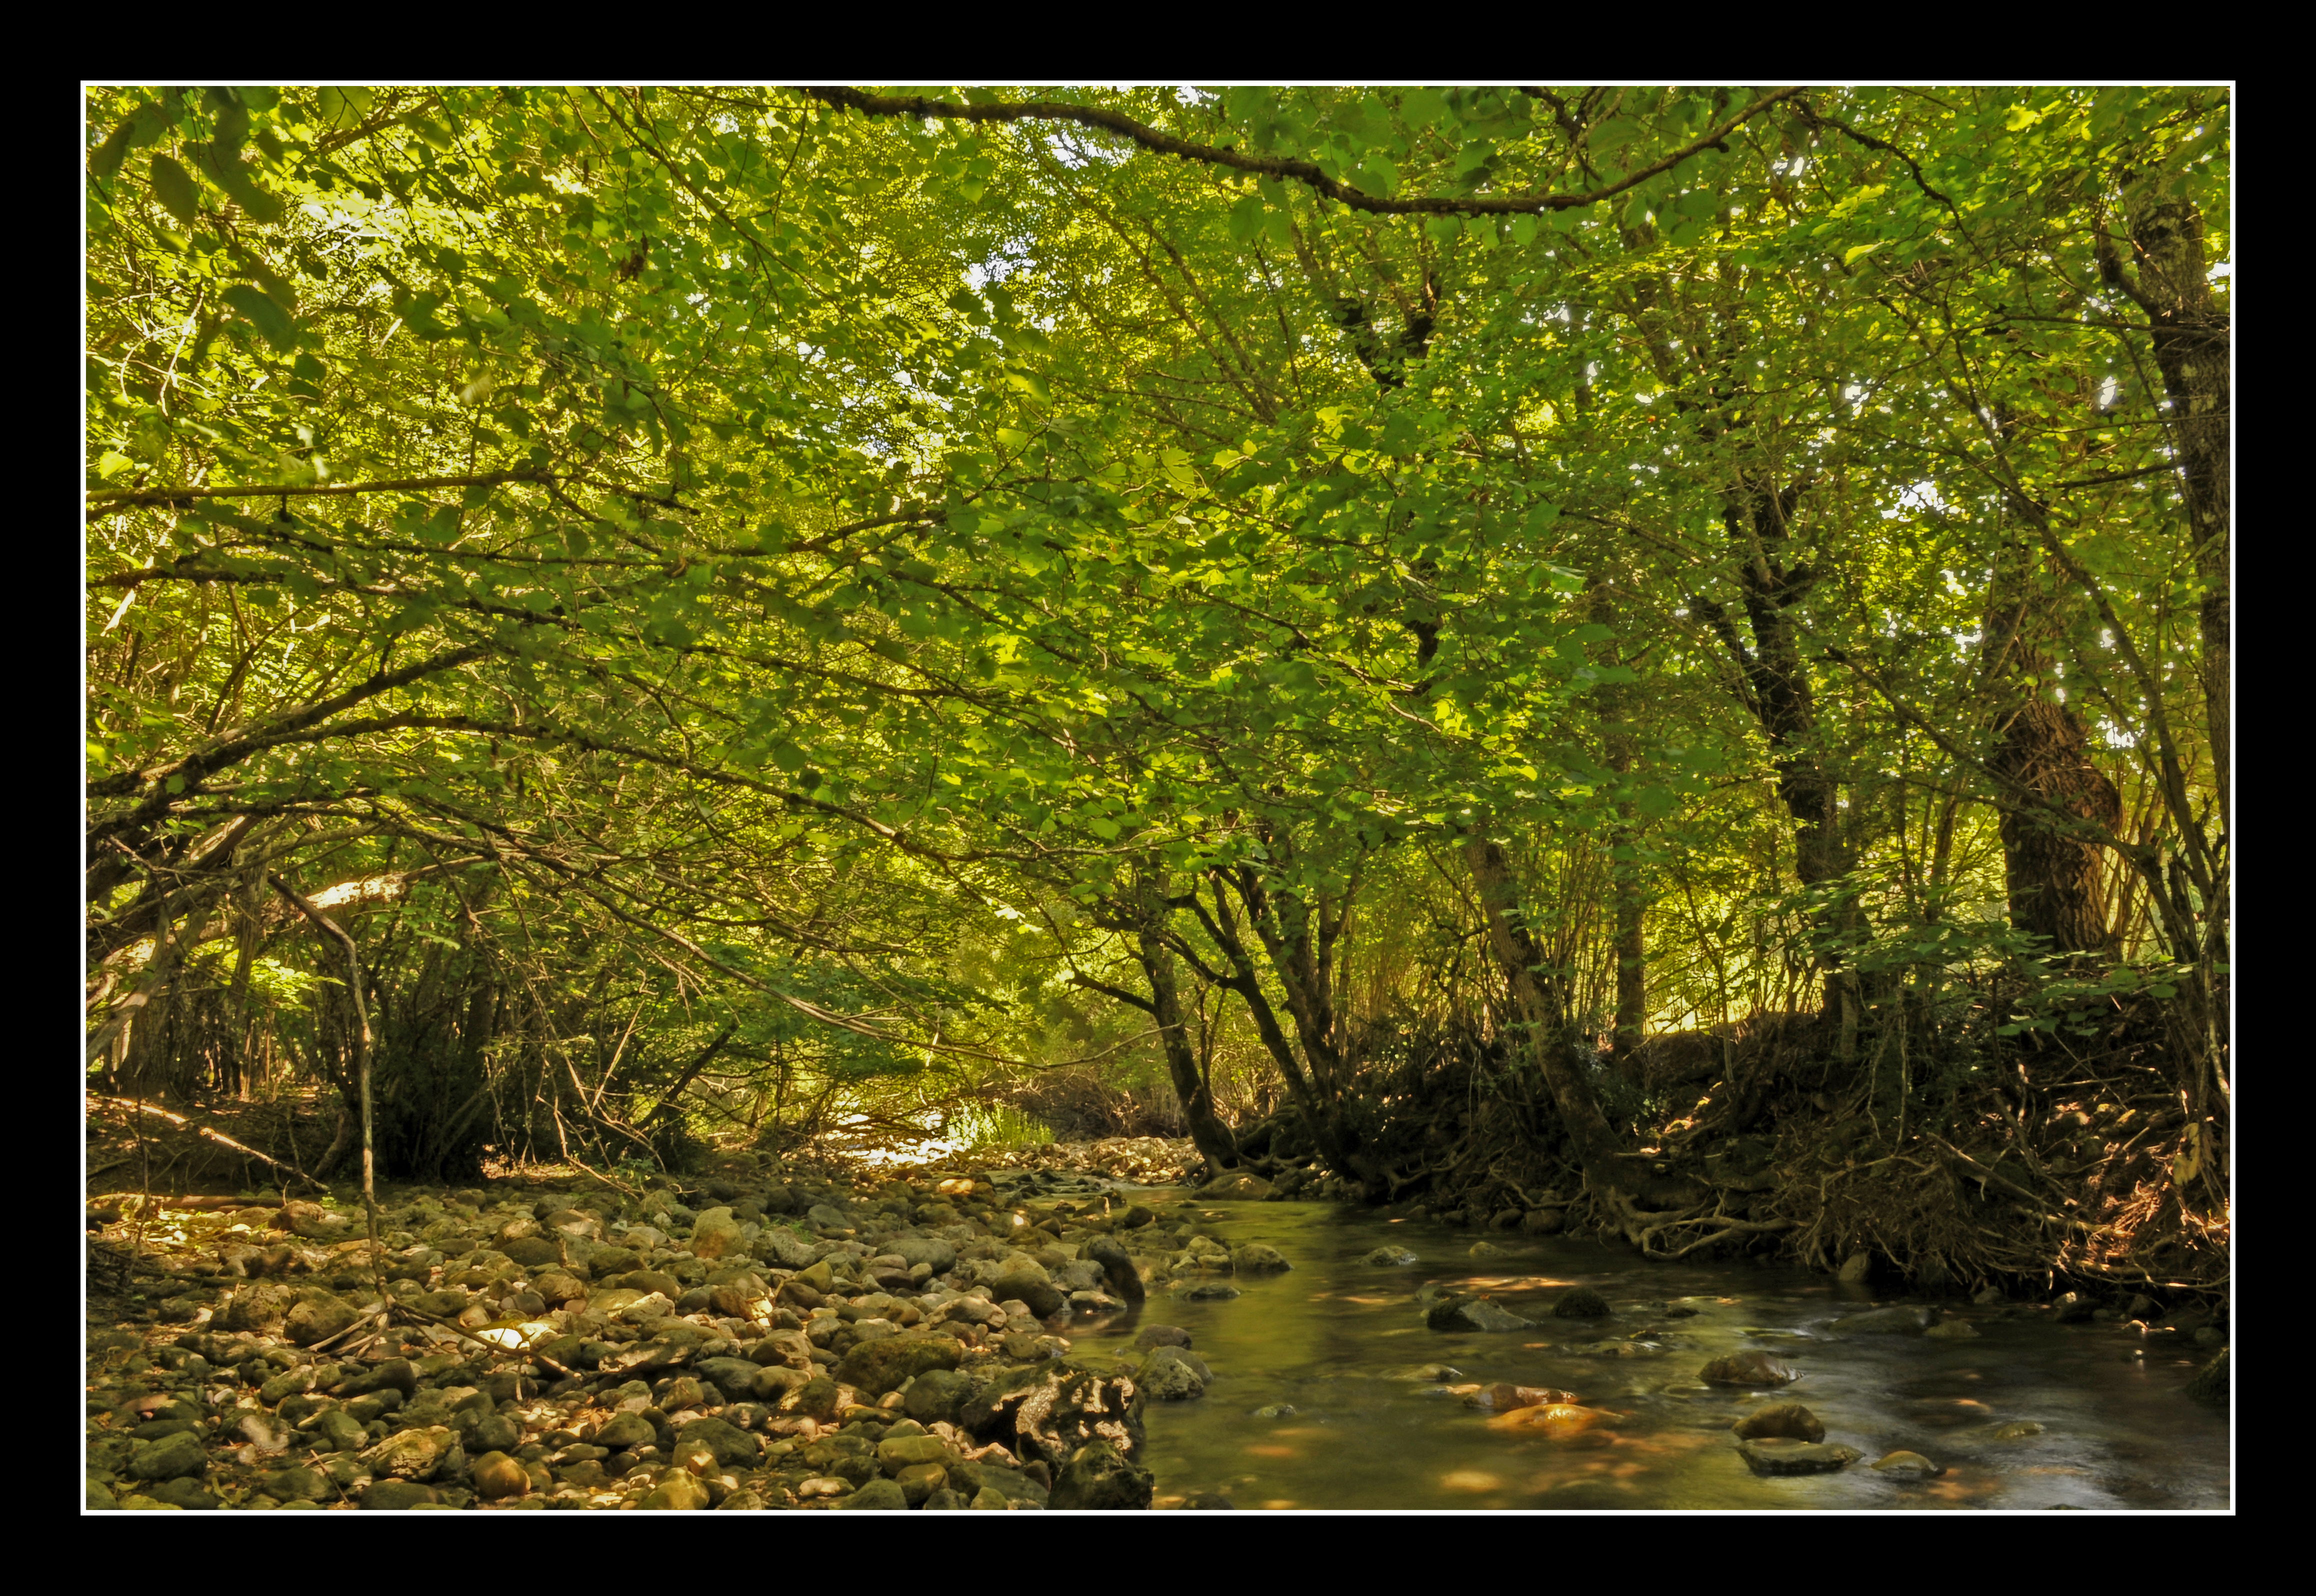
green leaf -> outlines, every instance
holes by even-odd
[[[89,165],[91,174],[100,180],[109,180],[116,175],[131,147],[137,129],[137,119],[133,116],[120,122],[91,156]]]
[[[1858,260],[1884,247],[1882,240],[1853,246],[1844,252],[1843,260],[1845,266],[1853,264]]]
[[[152,158],[150,169],[154,196],[172,216],[187,227],[194,227],[199,212],[198,188],[193,179],[184,167],[165,154],[156,153]]]
[[[254,325],[276,350],[286,352],[296,345],[298,334],[294,319],[272,297],[252,284],[236,284],[225,290],[221,298]]]

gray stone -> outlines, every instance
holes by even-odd
[[[690,1244],[694,1256],[705,1260],[719,1259],[740,1250],[742,1227],[728,1207],[710,1208],[699,1215],[693,1225]]]
[[[851,1219],[839,1210],[825,1204],[814,1204],[806,1211],[806,1217],[809,1223],[824,1230],[839,1229],[848,1230],[852,1227]]]
[[[767,1226],[755,1242],[756,1250],[770,1262],[784,1269],[800,1270],[809,1267],[817,1257],[818,1248],[813,1241],[783,1225]]]
[[[1186,1300],[1193,1302],[1226,1301],[1235,1299],[1243,1294],[1237,1288],[1219,1281],[1211,1281],[1194,1286],[1180,1294]]]
[[[1272,1195],[1272,1183],[1258,1175],[1243,1171],[1226,1172],[1199,1190],[1202,1197],[1218,1199],[1260,1199]]]
[[[393,1433],[362,1456],[374,1476],[422,1482],[431,1479],[444,1467],[459,1446],[448,1427],[432,1426],[422,1428],[414,1426]]]
[[[1188,1348],[1194,1344],[1190,1333],[1178,1326],[1161,1324],[1150,1324],[1143,1327],[1133,1343],[1136,1348],[1145,1350],[1163,1346]]]
[[[1755,1473],[1771,1476],[1804,1475],[1838,1471],[1863,1456],[1853,1448],[1838,1444],[1815,1443],[1784,1438],[1769,1438],[1741,1441],[1738,1450]]]
[[[888,1245],[889,1254],[902,1258],[912,1269],[922,1264],[930,1267],[933,1275],[947,1274],[957,1265],[957,1253],[952,1244],[935,1236],[908,1236],[896,1239]]]
[[[1870,1466],[1886,1477],[1901,1479],[1914,1479],[1933,1477],[1943,1473],[1943,1468],[1920,1454],[1908,1450],[1893,1450]]]
[[[1376,1248],[1363,1256],[1361,1262],[1370,1265],[1392,1267],[1403,1267],[1419,1262],[1418,1255],[1406,1248],[1385,1245]]]
[[[1028,1305],[1038,1318],[1046,1319],[1059,1312],[1067,1301],[1065,1296],[1055,1287],[1044,1265],[1025,1255],[1018,1254],[1005,1260],[998,1275],[991,1283],[992,1290],[1000,1302],[1015,1298]]]

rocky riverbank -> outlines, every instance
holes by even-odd
[[[293,1202],[92,1208],[93,1297],[87,1389],[88,1505],[100,1509],[1133,1509],[1150,1505],[1153,1481],[1139,1461],[1145,1404],[1198,1396],[1211,1376],[1181,1332],[1141,1311],[1154,1291],[1231,1295],[1230,1276],[1288,1268],[1270,1248],[1226,1248],[1199,1229],[1194,1200],[1158,1191],[1124,1201],[1094,1174],[978,1167],[851,1181],[767,1171],[644,1191],[412,1192],[383,1201],[375,1262],[358,1207]],[[1142,1314],[1132,1357],[1075,1355],[1071,1331]],[[142,1266],[109,1295],[101,1278],[134,1244]]]

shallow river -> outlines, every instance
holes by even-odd
[[[1237,1300],[1194,1302],[1155,1290],[1139,1317],[1072,1333],[1083,1351],[1125,1351],[1141,1324],[1180,1324],[1216,1378],[1203,1399],[1149,1405],[1146,1454],[1162,1507],[1209,1491],[1244,1509],[2219,1509],[2230,1505],[2228,1420],[2181,1395],[2200,1350],[2112,1325],[2000,1318],[1972,1307],[1979,1338],[1945,1342],[1911,1335],[1835,1336],[1828,1323],[1875,1300],[1867,1292],[1796,1268],[1649,1263],[1590,1242],[1490,1234],[1503,1258],[1472,1258],[1473,1232],[1317,1204],[1216,1202],[1197,1209],[1226,1243],[1269,1242],[1292,1261],[1291,1273],[1237,1280]],[[1801,1401],[1863,1459],[1829,1476],[1757,1477],[1739,1456],[1728,1427],[1750,1404]],[[1452,1387],[1496,1381],[1565,1389],[1613,1422],[1561,1440],[1492,1422]],[[1431,1282],[1485,1291],[1541,1325],[1511,1333],[1445,1333],[1426,1328],[1414,1294]],[[1703,1385],[1697,1373],[1710,1358],[1746,1350],[1771,1351],[1804,1373],[1794,1386],[1759,1393]],[[1577,1284],[1595,1287],[1616,1309],[1605,1321],[1551,1318],[1556,1295]],[[1907,1483],[1875,1473],[1869,1464],[1892,1449],[1915,1450],[1945,1467],[1940,1476]],[[1662,1351],[1609,1359],[1561,1349],[1641,1333]],[[1418,1263],[1390,1268],[1360,1261],[1385,1244],[1414,1252]],[[2039,1435],[2000,1440],[1993,1432],[2012,1420],[2040,1423]]]

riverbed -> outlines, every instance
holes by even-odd
[[[1890,1298],[1794,1267],[1654,1262],[1588,1241],[1487,1233],[1320,1204],[1222,1201],[1165,1213],[1168,1225],[1195,1211],[1224,1242],[1274,1245],[1294,1264],[1288,1273],[1234,1278],[1235,1299],[1191,1301],[1189,1284],[1154,1289],[1143,1313],[1071,1333],[1082,1351],[1126,1351],[1143,1326],[1179,1324],[1216,1377],[1201,1399],[1149,1404],[1145,1456],[1162,1508],[1211,1493],[1241,1509],[2214,1510],[2231,1505],[2229,1420],[2182,1394],[2205,1351],[2176,1333],[2110,1324],[2061,1324],[2035,1306],[1944,1303],[1978,1333],[1967,1339],[1835,1333],[1831,1321]],[[1802,1402],[1860,1459],[1831,1474],[1760,1476],[1741,1458],[1730,1426],[1751,1407]],[[1493,1381],[1563,1390],[1605,1417],[1580,1433],[1552,1436],[1466,1405],[1475,1389]],[[1482,1293],[1538,1324],[1526,1331],[1452,1333],[1428,1329],[1416,1296],[1427,1285]],[[1751,1350],[1775,1354],[1803,1377],[1774,1392],[1705,1385],[1697,1373],[1712,1358]],[[1598,1289],[1614,1310],[1606,1319],[1554,1319],[1552,1304],[1579,1285]],[[1943,1473],[1903,1479],[1870,1465],[1896,1450],[1917,1452]],[[1412,1252],[1412,1265],[1364,1262],[1382,1246]],[[1478,1241],[1501,1255],[1473,1257]]]

